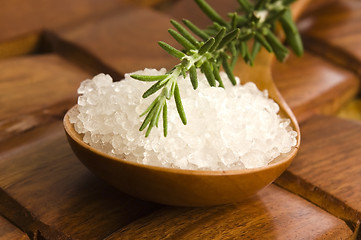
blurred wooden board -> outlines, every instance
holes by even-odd
[[[352,120],[356,120],[361,122],[361,99],[357,98],[359,99],[355,99],[347,103],[337,114],[338,117]]]
[[[314,116],[301,125],[302,143],[299,152],[291,166],[276,182],[283,187],[300,195],[326,209],[330,212],[338,216],[355,222],[361,220],[361,166],[360,162],[361,150],[361,123],[328,116]]]
[[[95,0],[80,0],[74,1],[70,0],[58,1],[34,0],[27,1],[19,0],[13,0],[11,1],[3,1],[0,10],[0,29],[1,33],[0,38],[0,42],[20,37],[24,35],[45,30],[63,28],[77,23],[108,14],[116,9],[120,9],[123,5],[120,0],[105,0],[101,1]]]
[[[0,240],[7,240],[12,239],[23,240],[27,240],[29,239],[27,235],[23,232],[17,228],[9,222],[4,218],[0,216]]]
[[[48,225],[51,231],[60,231],[64,236],[68,236],[74,239],[84,239],[103,238],[137,218],[152,211],[156,205],[132,198],[117,191],[94,176],[80,163],[71,150],[62,127],[62,122],[58,121],[25,133],[20,136],[10,139],[0,146],[0,187],[12,198],[31,213],[34,217],[33,221]],[[33,228],[32,224],[26,224],[21,221],[30,221],[12,213],[13,207],[3,206],[3,214],[10,218],[15,218],[24,229]]]
[[[360,46],[361,36],[361,2],[357,0],[346,0],[342,1],[338,1],[314,12],[303,19],[299,22],[299,26],[302,31],[306,47],[320,55],[356,72],[361,76],[361,50]]]
[[[0,69],[2,69],[0,76],[0,87],[1,91],[0,100],[0,141],[12,135],[29,129],[48,122],[51,118],[62,117],[65,111],[76,103],[77,95],[76,91],[79,86],[80,82],[91,76],[81,69],[73,65],[56,55],[52,54],[46,54],[44,55],[37,55],[13,58],[0,61]]]
[[[334,114],[351,99],[356,95],[360,86],[360,82],[356,75],[349,71],[327,61],[306,51],[301,58],[291,54],[284,64],[277,61],[274,62],[272,71],[274,80],[279,90],[286,101],[293,111],[298,121],[301,122],[316,114]]]
[[[118,12],[105,18],[87,22],[62,31],[55,32],[61,40],[68,42],[86,51],[117,72],[122,74],[146,68],[171,68],[177,63],[177,59],[171,56],[159,47],[157,41],[161,40],[171,44],[175,42],[166,31],[170,27],[169,18],[152,10],[137,8],[129,8],[125,13]],[[62,47],[60,43],[57,49],[60,53],[63,51]]]
[[[121,239],[337,239],[347,239],[352,233],[348,228],[345,223],[323,211],[305,200],[273,185],[271,185],[252,198],[241,203],[233,205],[228,205],[210,208],[164,208],[155,212],[148,216],[137,220],[116,232],[106,240]]]

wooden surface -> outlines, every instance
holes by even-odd
[[[313,239],[317,238],[322,239],[346,239],[350,233],[344,223],[341,223],[337,218],[329,216],[327,212],[321,211],[315,206],[301,198],[291,194],[275,186],[271,186],[252,198],[241,203],[210,208],[164,208],[154,213],[132,223],[113,234],[108,239],[134,239],[138,238],[143,239]]]
[[[155,43],[159,40],[173,43],[167,32],[170,18],[186,17],[205,25],[205,19],[189,6],[190,0],[176,1],[167,0],[136,3],[149,7],[131,6],[121,0],[96,1],[92,0],[70,1],[65,2],[34,0],[28,1],[4,1],[0,10],[0,239],[235,239],[298,239],[356,239],[361,219],[360,192],[360,147],[361,123],[332,116],[359,92],[361,59],[360,50],[360,4],[358,0],[320,1],[318,5],[313,5],[299,23],[305,40],[306,52],[303,58],[290,57],[284,64],[274,63],[272,73],[277,86],[301,124],[302,140],[300,152],[289,169],[274,183],[252,198],[237,204],[208,208],[175,208],[143,201],[126,195],[116,190],[96,177],[78,161],[68,145],[62,126],[62,117],[66,110],[76,102],[76,89],[81,81],[101,71],[108,72],[118,79],[127,72],[148,67],[170,67],[176,61],[161,50]],[[234,6],[234,1],[209,1],[224,12]]]
[[[347,121],[333,117],[315,116],[301,125],[301,131],[303,135],[303,144],[298,155],[291,166],[285,174],[277,180],[278,184],[285,188],[295,192],[325,208],[327,211],[332,212],[336,215],[345,219],[356,222],[361,216],[361,181],[361,167],[360,163],[361,149],[361,122]]]
[[[0,239],[3,240],[11,239],[28,240],[29,238],[26,234],[13,225],[4,218],[0,216]]]
[[[76,66],[73,65],[54,54],[44,54],[42,55],[37,55],[17,57],[6,59],[0,61],[0,68],[3,72],[0,76],[0,88],[2,92],[0,99],[0,140],[3,140],[12,135],[23,132],[27,130],[50,121],[54,118],[61,118],[66,110],[76,102],[77,95],[76,91],[81,81],[87,79],[90,75]]]
[[[300,21],[299,26],[303,33],[304,38],[306,42],[306,47],[322,56],[355,72],[361,77],[361,54],[360,43],[361,31],[359,23],[361,22],[361,1],[343,1],[339,1],[311,14]],[[334,16],[331,19],[330,16]]]

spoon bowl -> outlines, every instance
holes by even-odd
[[[95,174],[121,191],[138,198],[145,200],[173,206],[210,206],[238,202],[251,196],[274,181],[290,164],[297,152],[299,144],[299,138],[297,145],[288,153],[280,156],[272,161],[269,166],[254,169],[238,170],[215,171],[188,170],[165,168],[146,165],[131,162],[108,155],[88,145],[82,140],[82,136],[75,131],[73,126],[69,121],[68,112],[64,118],[64,126],[67,137],[71,147],[81,162]]]
[[[74,111],[77,106],[70,109],[64,118],[64,126],[67,137],[71,147],[82,163],[98,176],[121,191],[138,198],[145,200],[173,206],[210,206],[230,203],[239,202],[253,195],[271,183],[286,170],[286,168],[290,165],[298,150],[300,142],[300,132],[298,124],[292,112],[277,90],[272,79],[269,65],[272,59],[271,55],[261,51],[259,58],[257,58],[255,66],[251,69],[246,65],[242,64],[236,68],[242,72],[241,79],[243,82],[252,81],[262,90],[267,89],[270,97],[274,99],[280,106],[280,116],[291,120],[290,126],[298,133],[296,146],[292,148],[290,152],[282,154],[271,162],[268,166],[252,169],[214,171],[192,170],[165,168],[141,164],[128,161],[108,155],[90,146],[83,141],[83,136],[77,133],[69,120],[69,112]]]

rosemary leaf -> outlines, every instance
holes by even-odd
[[[161,47],[167,52],[171,55],[175,57],[180,59],[184,57],[185,55],[184,53],[175,48],[164,42],[160,41],[158,43],[160,47]]]
[[[219,31],[215,37],[215,42],[212,46],[209,51],[212,52],[216,49],[217,49],[219,45],[225,34],[226,30],[225,26],[224,28],[223,26]]]
[[[232,59],[236,56],[238,55],[237,50],[235,46],[235,43],[234,42],[230,42],[227,47],[228,47],[229,50],[232,56]]]
[[[256,56],[260,50],[261,46],[261,45],[258,41],[254,41],[252,48],[251,55],[252,60],[254,61]]]
[[[157,96],[157,98],[153,100],[153,101],[148,107],[140,116],[141,118],[143,116],[152,110],[152,109],[156,104],[157,103],[159,98]]]
[[[248,46],[246,49],[246,53],[244,58],[245,62],[249,64],[251,66],[253,66],[253,59],[250,52],[249,51]]]
[[[179,115],[181,119],[183,124],[186,125],[187,123],[187,121],[183,106],[181,100],[178,84],[176,83],[175,85],[174,96],[177,110]]]
[[[166,137],[168,132],[168,121],[167,114],[168,116],[167,111],[167,103],[165,102],[163,106],[163,133],[164,137]]]
[[[206,53],[213,45],[215,43],[215,39],[212,37],[208,39],[199,50],[198,53],[202,55]]]
[[[268,31],[266,37],[267,40],[270,44],[274,53],[275,53],[276,57],[279,61],[284,61],[288,54],[288,52],[287,48],[285,48],[276,36],[270,31]]]
[[[227,61],[227,60],[224,56],[222,63],[222,65],[229,79],[233,85],[236,85],[236,81],[231,68]]]
[[[145,137],[148,137],[151,131],[154,126],[155,125],[149,124],[148,128],[146,132]]]
[[[199,44],[196,38],[193,37],[181,24],[174,20],[172,20],[170,21],[173,26],[177,29],[179,33],[183,36],[190,42],[195,46],[198,46]]]
[[[226,34],[219,44],[218,48],[220,49],[221,48],[226,45],[231,41],[232,41],[232,40],[237,38],[240,32],[240,29],[237,28],[233,30]]]
[[[241,6],[246,12],[251,12],[253,7],[252,8],[252,4],[247,0],[237,0],[238,2]]]
[[[215,78],[216,82],[217,80],[219,84],[219,88],[220,87],[224,88],[224,85],[219,73],[219,68],[213,64],[213,74]]]
[[[197,68],[193,65],[190,69],[189,73],[191,81],[193,88],[193,89],[197,89],[198,85],[197,73],[196,69]]]
[[[296,26],[292,19],[292,15],[289,7],[285,13],[284,13],[280,19],[280,21],[286,35],[286,40],[289,44],[294,52],[295,52],[297,56],[301,56],[303,53],[303,46],[301,38]]]
[[[252,38],[253,34],[253,31],[249,29],[245,31],[244,31],[238,36],[238,40],[243,42],[247,41]]]
[[[145,92],[144,93],[142,96],[144,98],[146,98],[153,94],[163,87],[165,84],[166,83],[161,83],[161,81],[159,81],[153,85]]]
[[[255,35],[255,37],[257,41],[258,42],[262,44],[268,52],[272,52],[272,48],[271,46],[263,36],[263,35],[258,32],[256,32]],[[252,53],[251,55],[253,55]]]
[[[139,131],[143,131],[149,124],[151,121],[153,117],[155,112],[154,109],[158,103],[157,101],[156,103],[149,112],[145,118],[142,124],[139,129]]]
[[[169,29],[168,31],[176,41],[182,45],[185,49],[189,51],[189,50],[193,50],[197,48],[193,45],[193,44],[180,34],[174,30],[173,29]]]
[[[229,13],[227,16],[231,18],[233,18],[235,15],[236,27],[240,27],[247,23],[248,21],[248,20],[245,16],[241,16],[235,13]],[[232,26],[233,28],[233,23]]]
[[[242,41],[243,42],[240,42],[239,46],[239,50],[241,54],[242,58],[245,58],[246,55],[247,45],[246,43]]]
[[[282,9],[281,11],[271,12],[267,17],[266,21],[267,23],[271,23],[275,21],[281,17],[287,10],[288,9]]]
[[[210,37],[210,36],[200,29],[190,21],[185,19],[183,19],[183,23],[196,35],[200,37],[201,39],[206,40]]]
[[[264,5],[268,2],[270,1],[268,0],[258,0],[256,3],[254,8],[257,10],[258,10],[264,7]]]
[[[173,96],[175,91],[175,87],[177,83],[176,81],[173,81],[171,86],[171,90],[170,93],[171,91],[171,96]]]
[[[164,101],[161,102],[160,101],[155,110],[154,116],[151,122],[151,126],[155,126],[158,127],[158,124],[160,116],[161,111],[163,106],[162,104]]]
[[[237,22],[238,24],[237,19],[238,14],[236,13],[234,13],[232,14],[227,15],[231,18],[231,28],[233,29],[237,28]]]
[[[239,54],[238,50],[236,53],[236,55],[232,55],[230,66],[231,69],[234,69],[234,67],[238,60]]]
[[[195,1],[203,12],[212,20],[224,26],[228,26],[228,24],[213,8],[207,3],[203,0],[195,0]]]
[[[213,73],[212,67],[208,61],[206,61],[202,64],[201,68],[205,75],[208,82],[210,86],[215,87],[216,85],[216,81],[214,76]]]
[[[169,75],[165,74],[167,75],[161,75],[151,76],[145,75],[133,74],[129,76],[137,80],[149,82],[154,81],[164,80],[165,78],[169,76]]]

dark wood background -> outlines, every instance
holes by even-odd
[[[0,10],[0,239],[348,239],[357,238],[361,217],[361,121],[340,118],[340,116],[359,116],[361,106],[356,98],[360,88],[361,66],[361,4],[360,0],[318,1],[311,5],[298,22],[305,44],[306,51],[302,59],[291,55],[285,63],[273,63],[273,76],[280,91],[294,112],[301,126],[302,140],[300,152],[289,169],[274,183],[255,196],[241,203],[209,208],[179,208],[160,205],[132,198],[118,191],[94,176],[76,159],[67,142],[62,125],[62,119],[66,110],[76,103],[76,91],[81,81],[100,72],[110,73],[117,80],[125,73],[148,67],[156,68],[172,66],[175,62],[156,45],[158,40],[174,43],[166,31],[170,26],[169,19],[187,18],[202,25],[207,24],[207,20],[197,9],[191,0],[162,0],[144,1],[106,0],[49,1],[41,0],[2,1]],[[234,8],[236,1],[213,1],[208,1],[223,14]],[[346,109],[351,103],[352,114],[345,114]]]

